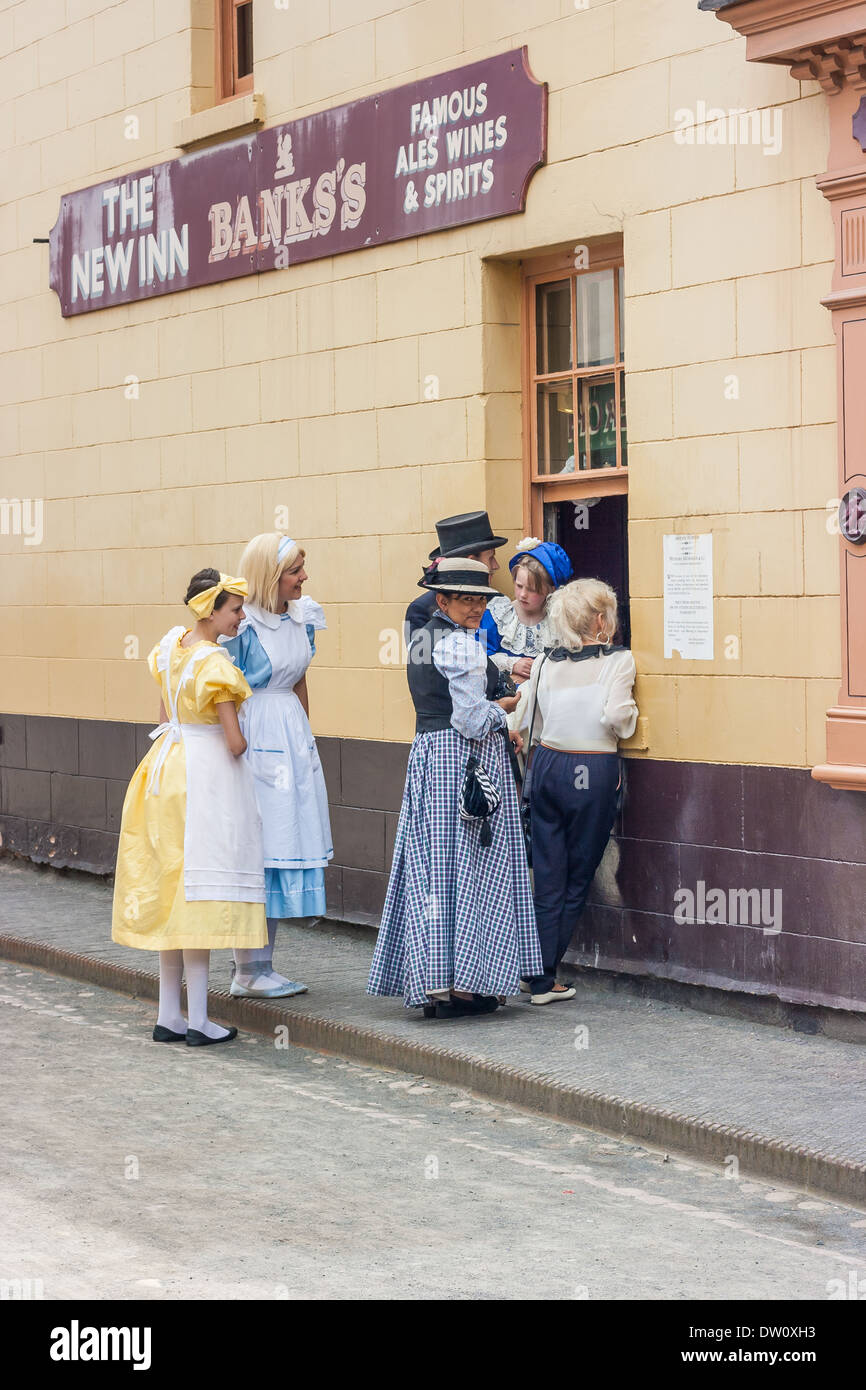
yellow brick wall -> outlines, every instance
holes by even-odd
[[[618,232],[624,236],[633,636],[651,757],[802,765],[823,759],[823,716],[839,681],[837,541],[825,524],[835,488],[835,364],[829,316],[818,301],[829,287],[833,232],[813,177],[825,167],[826,100],[814,84],[793,82],[785,70],[745,64],[743,41],[683,0],[592,0],[582,9],[569,0],[293,0],[288,9],[255,0],[255,86],[272,124],[526,43],[535,76],[550,83],[549,161],[531,183],[526,214],[64,320],[48,283],[48,235],[64,192],[174,156],[174,122],[212,102],[212,0],[19,0],[0,11],[0,189],[0,451],[0,497],[44,498],[44,543],[0,535],[4,711],[148,720],[156,701],[141,659],[166,627],[184,617],[178,602],[191,572],[207,563],[235,571],[243,542],[280,521],[308,547],[309,592],[327,606],[329,622],[310,676],[314,728],[321,734],[408,740],[413,726],[402,669],[380,661],[380,632],[398,627],[440,515],[484,505],[511,540],[522,533],[519,256]],[[661,537],[672,530],[714,533],[716,658],[712,663],[662,658]],[[677,144],[676,111],[705,105],[781,111],[783,149]]]

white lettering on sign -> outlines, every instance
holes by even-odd
[[[71,299],[97,299],[103,296],[107,285],[109,292],[125,291],[129,285],[133,256],[137,252],[138,286],[158,281],[162,283],[189,274],[189,231],[186,222],[179,230],[171,225],[156,234],[142,230],[153,225],[154,176],[149,174],[104,188],[102,198],[105,244],[71,255]],[[144,233],[123,241],[109,241],[127,231]]]
[[[228,201],[211,204],[208,213],[211,240],[208,261],[212,263],[265,248],[302,242],[328,234],[335,222],[339,194],[341,230],[358,226],[366,204],[366,163],[346,165],[341,157],[333,169],[322,171],[313,185],[311,177],[299,178],[260,190],[256,199],[258,222],[254,219],[249,196],[241,196],[234,211]]]

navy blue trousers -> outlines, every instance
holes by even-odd
[[[530,791],[535,910],[545,974],[530,978],[532,993],[547,993],[555,982],[557,968],[569,944],[609,838],[616,811],[616,796],[619,777],[619,759],[617,753],[567,753],[538,746],[532,760]]]

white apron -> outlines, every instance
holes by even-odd
[[[170,652],[184,628],[173,629],[163,640],[157,660],[158,669],[166,672],[170,719],[151,733],[150,738],[163,738],[147,784],[147,792],[158,796],[161,770],[171,746],[183,739],[186,765],[186,811],[184,841],[184,887],[186,901],[204,901],[265,903],[262,827],[250,770],[244,758],[236,758],[228,748],[220,726],[179,722],[176,696],[168,678]],[[211,652],[209,648],[197,648],[180,671],[178,690],[193,674],[196,663]]]
[[[248,743],[246,759],[253,773],[255,794],[264,825],[264,866],[270,869],[294,870],[326,867],[333,855],[326,786],[321,761],[309,721],[294,688],[309,666],[311,655],[305,625],[290,618],[283,621],[277,615],[261,614],[263,621],[254,621],[259,610],[248,604],[248,618],[271,665],[271,676],[266,687],[256,688],[240,709],[240,724]]]

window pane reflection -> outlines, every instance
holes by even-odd
[[[564,383],[544,383],[537,386],[538,448],[538,472],[552,474],[573,472],[575,467],[574,452],[574,423],[572,386],[570,381]]]
[[[615,360],[615,313],[613,269],[578,275],[576,283],[577,349],[578,367],[592,367],[612,364]]]
[[[570,282],[566,280],[538,286],[536,290],[536,343],[537,373],[542,374],[570,370],[572,366],[571,337],[571,305]]]
[[[616,466],[616,412],[614,379],[611,375],[580,382],[578,387],[579,395],[578,420],[578,468],[582,470]]]

